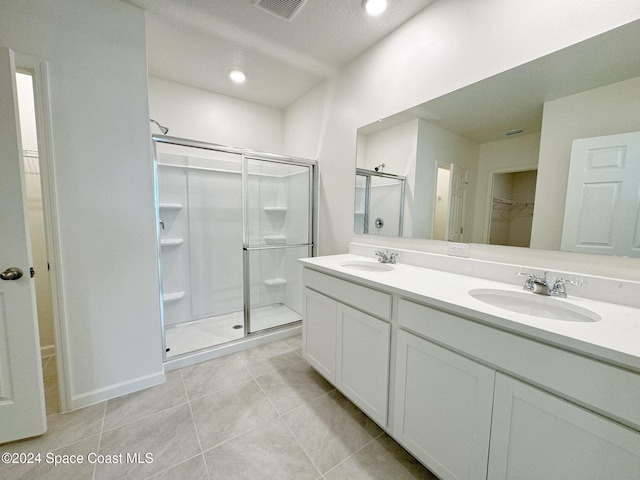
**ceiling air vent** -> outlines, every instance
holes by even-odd
[[[299,12],[307,0],[252,0],[252,3],[258,8],[274,15],[284,20],[291,21],[295,15]]]

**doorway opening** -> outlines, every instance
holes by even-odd
[[[436,189],[436,196],[434,222],[433,235],[433,240],[446,240],[449,214],[450,180],[450,170],[448,167],[438,166],[437,170]]]
[[[490,218],[488,244],[525,247],[530,245],[535,194],[537,170],[530,170],[500,173],[494,173],[492,181],[492,205]]]
[[[32,275],[34,275],[39,334],[46,408],[47,414],[59,412],[59,392],[57,372],[53,302],[53,297],[49,271],[44,213],[44,209],[38,147],[33,79],[31,72],[23,70],[16,73],[16,81],[20,122],[20,130],[22,143],[27,207],[27,220],[29,231],[33,266]]]

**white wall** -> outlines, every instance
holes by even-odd
[[[326,126],[326,118],[332,96],[332,82],[323,82],[311,90],[296,102],[285,109],[284,114],[284,150],[287,155],[310,159],[317,159]]]
[[[277,109],[156,78],[149,77],[149,103],[150,117],[170,129],[167,135],[240,148],[246,148],[269,153],[283,153],[284,112]],[[157,127],[153,125],[152,132],[160,133]]]
[[[355,165],[356,132],[357,128],[516,66],[640,18],[640,4],[635,0],[617,0],[613,9],[610,1],[585,2],[578,0],[553,1],[505,0],[450,0],[433,4],[343,69],[338,76],[328,81],[329,107],[323,112],[327,120],[320,141],[319,158],[321,192],[319,254],[330,254],[348,251],[348,241],[358,238],[352,234],[352,211],[343,207],[352,204],[354,192],[353,169]],[[471,250],[505,259],[517,257],[513,249],[490,246]],[[412,240],[411,245],[419,249],[441,249],[439,242]],[[524,259],[548,258],[547,252],[525,250]],[[587,257],[596,264],[604,265],[608,258]],[[551,251],[552,258],[559,260],[566,257],[564,253],[553,256]],[[398,240],[386,239],[389,246]]]
[[[150,156],[144,16],[143,11],[118,1],[90,0],[50,0],[44,5],[40,0],[25,0],[18,2],[2,2],[0,20],[0,44],[47,60],[49,71],[57,210],[62,264],[52,266],[62,274],[63,319],[66,335],[63,339],[71,409],[163,381],[160,341],[159,300],[155,240],[154,188]]]
[[[531,244],[534,248],[555,249],[560,248],[564,215],[565,197],[572,143],[573,139],[593,137],[640,130],[640,78],[635,78],[552,101],[546,102],[544,107],[540,149],[540,172],[537,183],[536,203]],[[589,114],[597,111],[597,115]]]

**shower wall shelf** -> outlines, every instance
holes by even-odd
[[[286,213],[288,209],[286,208],[288,207],[269,206],[265,206],[263,210],[267,213]]]
[[[179,210],[183,208],[183,205],[179,203],[160,203],[159,206],[160,209],[169,210]]]
[[[185,294],[185,292],[175,292],[173,293],[168,293],[163,295],[163,299],[164,303],[176,302],[184,298]]]
[[[273,279],[268,279],[264,280],[264,284],[268,286],[281,286],[286,285],[287,281],[286,279],[282,278],[271,278]]]
[[[162,247],[166,247],[179,246],[183,244],[184,240],[180,238],[175,238],[177,239],[162,239],[161,241],[161,245]]]
[[[285,235],[265,235],[264,238],[265,243],[271,245],[277,245],[286,244],[287,236]]]

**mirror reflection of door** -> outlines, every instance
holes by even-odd
[[[464,199],[467,182],[467,171],[454,163],[447,165],[438,165],[436,175],[436,193],[434,211],[434,220],[432,238],[436,240],[446,240],[459,242],[463,240],[463,230],[462,226],[464,211]]]
[[[489,229],[488,244],[526,247],[530,245],[537,170],[526,170],[517,172],[497,173],[493,174],[492,206]]]
[[[640,253],[640,206],[638,200],[638,186],[640,182],[640,132],[630,132],[618,134],[573,140],[567,190],[561,250],[585,253],[610,254],[638,257]]]
[[[449,206],[450,168],[443,166],[438,166],[437,170],[436,191],[435,211],[433,233],[433,239],[438,240],[446,240]]]

